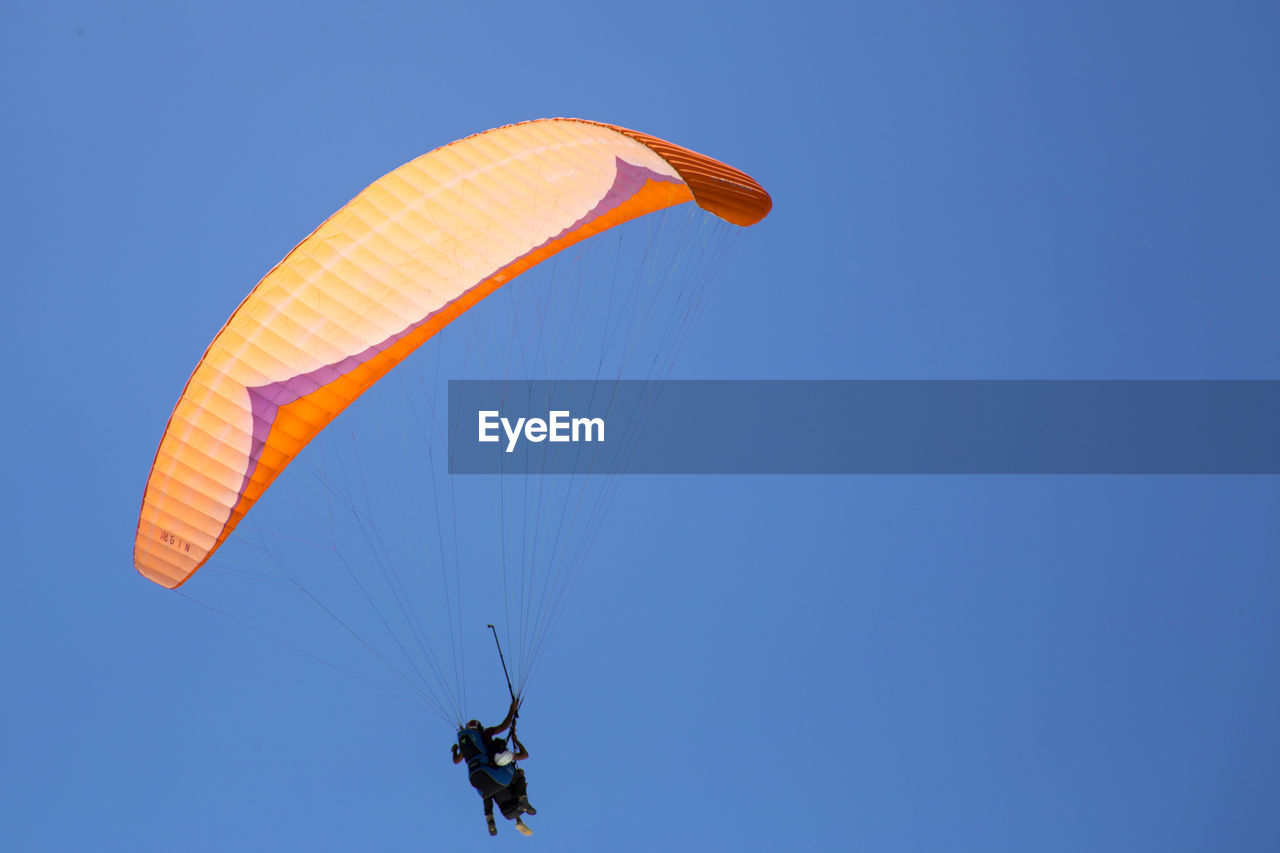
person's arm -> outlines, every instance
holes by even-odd
[[[518,712],[519,706],[519,699],[513,699],[506,718],[498,726],[485,729],[484,733],[487,738],[501,733],[511,726]]]
[[[518,761],[529,758],[529,753],[522,743],[518,739],[514,731],[513,731],[510,739],[512,743],[516,748],[515,752],[513,756],[513,760]]]
[[[455,765],[459,763],[463,760],[457,743],[451,745],[452,760]]]

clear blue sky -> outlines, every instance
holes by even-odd
[[[1276,679],[1280,480],[1263,477],[864,477],[654,478],[625,484],[522,715],[537,835],[486,837],[477,798],[447,758],[449,727],[140,579],[130,561],[144,479],[170,409],[199,354],[243,295],[290,246],[372,179],[420,153],[472,132],[519,120],[562,114],[619,123],[682,143],[745,169],[772,191],[775,212],[747,236],[677,371],[691,378],[1280,378],[1280,16],[1269,3],[1141,3],[1112,0],[1041,7],[1016,2],[547,4],[25,4],[0,13],[4,147],[5,446],[2,754],[0,846],[16,850],[463,850],[515,845],[554,850],[1271,850],[1280,834],[1280,687]]]

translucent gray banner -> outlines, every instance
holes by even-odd
[[[467,381],[449,382],[450,472],[465,474],[1278,474],[1280,465],[1280,381],[537,381]]]

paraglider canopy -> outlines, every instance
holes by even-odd
[[[294,248],[246,297],[204,353],[173,411],[148,478],[135,540],[134,563],[140,574],[168,588],[181,586],[223,543],[255,502],[311,439],[371,385],[452,320],[511,279],[568,246],[637,216],[691,200],[732,224],[749,225],[766,216],[772,204],[767,193],[749,176],[713,159],[649,135],[619,127],[573,119],[548,119],[507,126],[468,137],[419,157],[374,182]]]

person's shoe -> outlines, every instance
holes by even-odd
[[[521,796],[519,799],[519,805],[524,812],[533,815],[537,815],[537,810],[530,803],[526,796]]]
[[[496,836],[497,830],[493,815],[486,815],[488,831],[491,836]]]
[[[533,830],[523,823],[521,818],[517,817],[515,823],[516,829],[522,834],[527,837],[533,835]]]

